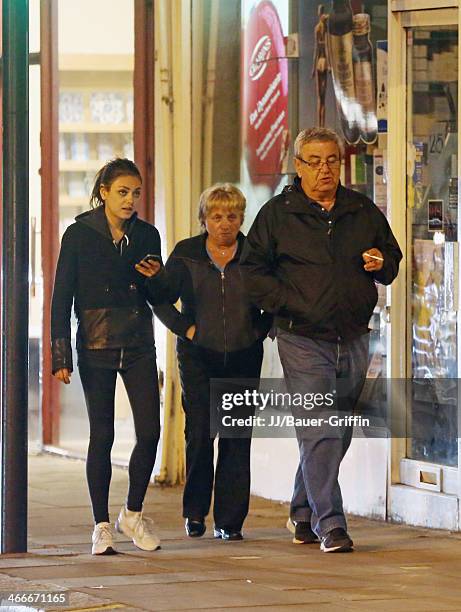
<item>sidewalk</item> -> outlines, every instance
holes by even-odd
[[[112,557],[93,557],[90,553],[91,522],[84,463],[47,455],[30,456],[29,554],[0,556],[0,591],[33,590],[69,590],[71,610],[119,610],[126,612],[137,610],[211,610],[215,612],[227,610],[267,610],[279,612],[301,610],[325,612],[358,610],[369,611],[461,611],[461,535],[432,531],[351,518],[349,524],[351,534],[356,544],[356,553],[343,555],[321,553],[317,545],[293,545],[286,527],[287,505],[253,497],[243,543],[215,541],[210,535],[213,521],[207,520],[208,531],[201,540],[192,540],[185,536],[180,510],[181,488],[150,487],[146,501],[146,514],[154,517],[161,533],[162,550],[151,553],[138,551],[120,536],[118,549],[123,553]],[[127,471],[114,469],[111,493],[111,519],[115,519],[125,496]]]

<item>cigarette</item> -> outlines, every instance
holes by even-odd
[[[384,261],[385,260],[381,257],[370,254],[366,252],[364,254],[373,259],[380,261]]]

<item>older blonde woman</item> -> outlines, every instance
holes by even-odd
[[[228,183],[214,185],[201,194],[198,215],[202,229],[202,234],[177,243],[163,270],[153,282],[163,281],[168,304],[156,308],[156,313],[166,326],[178,336],[177,353],[181,379],[183,404],[186,418],[186,481],[183,499],[183,515],[186,520],[186,533],[191,537],[200,537],[206,532],[205,519],[209,511],[214,484],[214,537],[226,540],[241,540],[243,522],[248,512],[250,485],[250,438],[219,438],[216,472],[213,463],[214,440],[210,433],[210,378],[259,378],[263,353],[262,343],[272,320],[250,304],[240,276],[239,259],[245,238],[240,229],[243,221],[246,202],[240,190]],[[170,306],[181,299],[181,312]]]

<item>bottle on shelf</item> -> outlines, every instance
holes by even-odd
[[[357,123],[357,103],[355,93],[353,62],[353,18],[350,0],[331,0],[331,9],[328,21],[328,35],[329,55],[332,73],[333,84],[339,116],[343,133],[347,143],[356,144],[360,138],[360,133]]]
[[[61,133],[59,136],[59,161],[63,161],[68,159],[68,145],[66,135]]]
[[[123,147],[123,155],[125,158],[132,159],[134,158],[134,150],[133,139],[131,134],[128,134],[124,136]]]
[[[81,198],[86,195],[85,188],[82,178],[82,172],[68,172],[67,185],[68,195],[72,198]]]
[[[353,65],[354,73],[355,93],[358,106],[358,122],[361,138],[366,144],[370,144],[376,141],[378,130],[375,99],[375,85],[373,73],[373,52],[371,43],[369,39],[370,25],[370,16],[365,13],[361,13],[353,15]]]
[[[71,153],[71,159],[77,161],[87,161],[89,158],[89,147],[88,142],[85,135],[77,133],[71,135],[70,149]]]
[[[114,157],[114,153],[113,140],[108,134],[100,134],[97,145],[97,151],[98,159],[104,161],[108,160],[113,157]]]

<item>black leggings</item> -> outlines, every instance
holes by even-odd
[[[136,359],[125,368],[120,370],[93,366],[80,360],[79,370],[87,406],[90,428],[90,435],[86,466],[87,478],[95,523],[109,522],[108,502],[110,481],[112,472],[110,455],[114,439],[114,403],[117,372],[121,374],[129,399],[133,415],[136,441],[129,463],[129,485],[127,501],[128,510],[141,511],[144,498],[155,462],[160,432],[160,411],[157,372],[155,356],[151,353]]]

